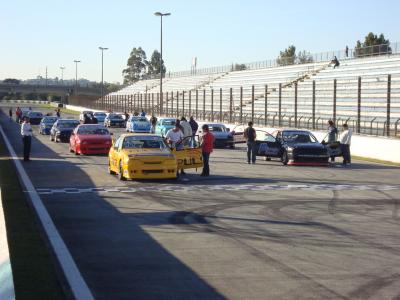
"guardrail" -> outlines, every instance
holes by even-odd
[[[341,125],[346,122],[356,133],[381,136],[400,137],[400,99],[397,92],[392,93],[392,84],[400,85],[400,76],[393,80],[391,75],[387,75],[386,79],[380,78],[379,83],[379,88],[374,92],[377,96],[365,93],[371,89],[370,81],[365,83],[365,90],[362,77],[353,78],[352,88],[348,90],[349,82],[332,79],[321,81],[309,80],[305,89],[301,90],[302,83],[298,81],[289,85],[278,84],[278,88],[271,89],[268,85],[236,89],[235,94],[232,88],[219,90],[207,89],[193,91],[167,92],[160,97],[160,93],[139,93],[131,95],[106,95],[103,101],[81,103],[81,105],[99,109],[131,112],[144,110],[148,113],[159,115],[164,114],[173,117],[184,115],[193,115],[197,118],[200,116],[211,121],[218,121],[227,120],[240,123],[250,121],[267,126],[284,126],[315,129],[326,127],[327,120],[332,120]],[[364,76],[364,80],[371,78]]]

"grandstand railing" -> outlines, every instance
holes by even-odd
[[[342,60],[384,55],[399,54],[400,50],[400,45],[397,41],[393,43],[350,49],[346,49],[316,53],[315,54],[305,53],[305,56],[301,59],[297,57],[272,59],[247,63],[232,63],[231,65],[217,66],[213,67],[173,72],[166,72],[165,77],[168,78],[199,75],[222,73],[237,71],[263,69],[267,68],[292,65],[310,63],[314,63],[330,61],[336,56],[339,61]],[[150,78],[159,78],[159,75],[154,75]]]
[[[237,90],[232,88],[215,90],[211,89],[204,89],[163,93],[161,102],[159,93],[140,93],[129,95],[106,95],[103,101],[99,100],[94,103],[78,103],[96,109],[134,113],[143,110],[149,114],[162,115],[170,117],[190,116],[207,121],[215,121],[242,124],[252,121],[257,125],[275,127],[292,127],[314,129],[325,129],[328,120],[333,120],[340,126],[346,123],[357,133],[362,134],[395,137],[400,137],[400,76],[392,78],[391,74],[370,85],[371,76],[357,77],[353,78],[349,89],[349,79],[343,80],[332,79],[321,81],[309,80],[308,83],[296,82],[286,87],[280,83],[278,88],[261,87],[264,95],[260,95],[261,91],[260,86]]]

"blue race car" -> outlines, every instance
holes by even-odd
[[[58,118],[55,116],[44,116],[41,121],[39,125],[39,133],[45,135],[49,135],[50,133],[50,131],[53,125],[57,120]]]
[[[157,122],[155,130],[155,133],[162,136],[165,136],[168,131],[169,130],[175,127],[176,119],[174,118],[160,118]]]
[[[127,132],[150,133],[151,127],[151,123],[147,119],[146,117],[138,116],[131,116],[128,120],[126,126],[126,130]]]

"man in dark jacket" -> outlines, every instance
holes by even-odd
[[[254,128],[253,127],[253,122],[249,121],[251,122],[248,122],[248,126],[244,131],[243,135],[247,143],[247,161],[249,165],[251,161],[254,165],[256,161],[256,132]]]
[[[192,134],[193,136],[197,134],[196,133],[198,129],[198,127],[199,127],[197,122],[195,121],[193,116],[191,116],[190,119],[189,123],[192,129]]]

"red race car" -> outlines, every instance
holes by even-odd
[[[103,125],[93,124],[81,124],[75,128],[71,135],[69,148],[71,153],[75,153],[76,155],[83,154],[108,154],[109,150],[112,145],[112,141],[111,134]]]

